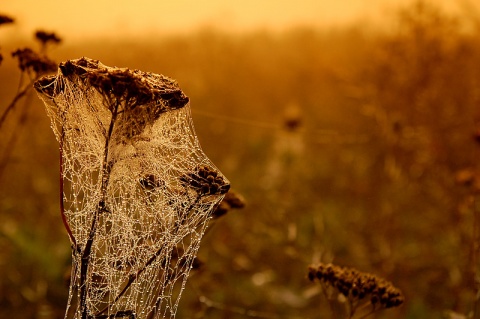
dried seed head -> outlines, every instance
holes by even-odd
[[[184,107],[190,100],[183,92],[175,81],[166,77],[137,70],[114,68],[107,68],[98,61],[84,57],[76,60],[70,60],[60,64],[60,70],[63,76],[71,80],[93,88],[105,97],[106,100],[111,102],[109,107],[115,103],[112,102],[124,101],[128,111],[140,105],[151,104],[156,105],[152,112],[155,120],[162,113],[172,110]]]
[[[55,44],[57,44],[61,42],[62,40],[61,38],[57,36],[54,32],[48,32],[41,30],[39,30],[35,32],[35,38],[43,44],[41,45],[45,45],[50,43]]]
[[[22,72],[27,71],[35,74],[35,76],[39,76],[47,73],[51,73],[56,71],[57,67],[56,63],[52,61],[45,57],[41,56],[29,48],[19,49],[12,53],[12,57],[17,58],[19,63],[18,66]]]
[[[225,181],[224,177],[219,176],[217,171],[210,167],[203,165],[197,166],[194,172],[180,177],[180,180],[184,185],[189,186],[195,189],[202,195],[222,195],[227,193],[230,187],[229,183]]]
[[[331,264],[318,264],[320,265],[308,267],[308,278],[312,281],[318,281],[337,290],[341,294],[348,298],[352,303],[356,304],[368,295],[370,296],[367,302],[370,302],[373,307],[378,307],[378,309],[395,307],[401,305],[404,301],[404,297],[400,290],[384,279],[368,273],[364,273],[352,268],[343,267]]]
[[[245,202],[242,196],[236,192],[231,190],[225,195],[225,196],[218,206],[216,208],[212,214],[213,218],[218,218],[225,215],[227,213],[232,209],[237,209],[242,208],[245,206]],[[219,177],[216,177],[215,180],[217,181]]]

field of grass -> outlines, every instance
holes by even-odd
[[[332,314],[319,286],[307,280],[308,266],[321,262],[347,266],[383,277],[403,291],[406,301],[401,307],[377,312],[371,318],[447,318],[453,311],[468,318],[480,304],[474,297],[479,292],[480,176],[480,20],[449,16],[428,5],[415,5],[398,14],[387,32],[356,27],[331,30],[294,29],[278,35],[260,31],[236,36],[211,30],[175,37],[129,39],[114,41],[104,39],[83,43],[63,43],[50,52],[56,62],[85,56],[100,60],[103,64],[160,73],[175,78],[190,99],[195,127],[205,153],[230,180],[233,189],[245,198],[246,208],[231,211],[211,225],[198,254],[203,267],[191,273],[176,318],[333,318]],[[68,291],[64,280],[70,268],[70,246],[60,219],[58,201],[58,148],[43,106],[33,92],[18,103],[0,131],[0,318],[63,318]],[[0,48],[5,58],[0,68],[0,111],[15,94],[19,72],[7,49],[32,44],[27,40],[11,40]]]

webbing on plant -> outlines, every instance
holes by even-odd
[[[35,83],[35,87],[44,103],[60,148],[61,215],[72,245],[72,269],[69,299],[66,316],[80,319],[121,318],[174,318],[181,295],[211,214],[229,188],[229,182],[204,154],[196,137],[191,118],[189,100],[175,81],[165,76],[134,70],[106,66],[96,60],[82,58],[61,63],[57,75],[43,77]]]

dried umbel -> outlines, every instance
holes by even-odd
[[[18,59],[18,65],[21,71],[31,73],[36,77],[48,73],[52,73],[56,71],[57,67],[56,63],[52,61],[45,57],[41,56],[29,48],[19,49],[11,53],[13,57]]]
[[[55,44],[57,44],[61,42],[61,38],[56,34],[53,32],[49,32],[41,30],[39,30],[35,32],[35,38],[43,44],[41,45],[46,45],[50,43]]]
[[[95,60],[83,58],[61,63],[57,75],[42,78],[35,83],[35,87],[45,104],[56,137],[60,144],[61,164],[62,217],[72,244],[73,269],[71,278],[69,307],[74,318],[174,318],[180,297],[190,270],[199,265],[195,257],[208,220],[229,188],[229,182],[205,155],[201,149],[191,121],[189,100],[175,81],[164,76],[135,70],[108,67]]]
[[[349,314],[351,319],[355,312],[361,308],[369,308],[369,313],[382,309],[390,308],[399,306],[405,301],[402,292],[391,283],[375,275],[367,273],[361,272],[353,268],[343,267],[331,264],[321,264],[309,267],[308,272],[308,277],[310,281],[320,283],[325,293],[331,295],[336,292],[344,296],[350,305]]]

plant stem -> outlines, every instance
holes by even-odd
[[[14,108],[16,104],[32,87],[32,86],[36,79],[32,79],[21,91],[20,89],[7,107],[2,114],[0,118],[0,130],[6,118],[10,111]]]
[[[480,228],[479,230],[480,222],[480,211],[477,206],[479,202],[474,194],[473,209],[473,219],[474,217],[473,226],[472,254],[472,269],[474,288],[475,297],[474,298],[473,315],[473,319],[480,319],[480,289],[479,285],[480,278],[478,260],[478,254],[480,235]]]
[[[60,152],[59,157],[60,175],[59,179],[60,181],[59,186],[60,184],[60,211],[63,223],[72,244],[72,247],[76,252],[78,248],[75,237],[74,236],[68,223],[65,213],[64,202],[63,198],[64,194],[64,182],[63,178],[64,176],[63,153],[63,144],[65,136],[63,126],[62,128],[61,137],[59,143],[59,148]]]
[[[92,247],[96,232],[96,227],[100,213],[104,210],[105,206],[109,176],[111,168],[108,164],[108,156],[109,144],[117,115],[117,112],[119,104],[117,102],[114,108],[113,108],[111,121],[110,122],[109,129],[105,140],[105,144],[103,158],[101,180],[101,199],[95,210],[87,241],[81,257],[80,284],[80,301],[81,319],[88,319],[88,311],[86,302],[87,296],[87,287],[86,283]]]

